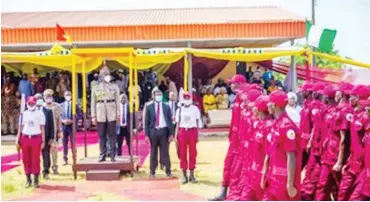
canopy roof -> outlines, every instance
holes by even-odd
[[[152,42],[173,40],[182,41],[177,47],[183,47],[185,42],[191,40],[214,40],[241,39],[248,40],[252,39],[267,40],[257,44],[267,46],[276,45],[291,39],[297,38],[301,38],[305,36],[305,19],[290,12],[274,6],[266,6],[264,7],[203,8],[159,9],[127,10],[101,11],[36,12],[6,13],[2,13],[2,43],[6,45],[15,45],[23,44],[36,45],[40,43],[51,43],[55,41],[55,23],[60,24],[68,32],[75,44],[81,44],[81,42],[99,42],[110,43],[114,42],[127,43],[123,46],[128,46],[127,42],[135,42],[146,41]],[[205,47],[212,47],[210,43]],[[239,46],[242,44],[234,44],[233,46]],[[223,44],[218,47],[227,46]],[[157,44],[156,47],[162,47]]]

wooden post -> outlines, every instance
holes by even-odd
[[[83,71],[82,76],[82,87],[83,91],[82,102],[82,108],[84,119],[84,124],[83,122],[84,128],[84,157],[87,157],[87,95],[86,78],[86,62],[84,59],[82,62],[82,67]]]
[[[72,151],[73,165],[77,164],[76,163],[76,109],[77,99],[76,72],[76,56],[74,53],[72,56],[72,87],[71,91],[72,95],[72,115],[73,119],[72,132]],[[77,178],[77,173],[74,169],[73,171],[75,181]]]

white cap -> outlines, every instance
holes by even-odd
[[[298,99],[298,98],[296,94],[297,93],[292,92],[289,92],[287,95],[288,99],[289,99],[293,98],[296,102]]]

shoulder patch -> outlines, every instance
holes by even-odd
[[[288,139],[293,140],[294,140],[296,135],[294,130],[291,129],[287,131],[287,135]]]
[[[352,122],[353,118],[353,115],[350,113],[349,112],[346,116],[347,121]]]

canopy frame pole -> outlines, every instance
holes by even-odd
[[[192,80],[193,82],[192,68],[193,64],[192,66],[192,55],[190,53],[186,53],[189,55],[187,56],[188,62],[188,91],[191,92],[192,92],[192,88],[194,87],[192,87],[193,83]],[[191,48],[191,42],[188,42],[187,45],[188,48]]]
[[[133,116],[134,112],[133,103],[133,96],[134,92],[130,92],[133,88],[134,71],[133,66],[133,55],[131,51],[129,54],[129,91],[129,99],[130,117],[130,124],[129,128],[130,132],[130,162],[132,166],[133,164],[132,147],[132,142],[133,124]]]
[[[297,74],[296,65],[295,56],[291,56],[291,62],[290,66],[292,73],[292,79],[291,77],[292,81],[292,91],[295,92],[296,92],[297,88]],[[293,46],[294,46],[294,39],[290,41],[290,45]]]
[[[84,121],[83,126],[84,124],[84,157],[86,158],[88,154],[87,153],[87,98],[86,75],[87,77],[86,70],[86,61],[84,58],[82,61],[82,88],[83,92],[82,99],[82,104]]]
[[[72,132],[72,151],[73,165],[75,165],[76,163],[76,157],[77,153],[76,148],[76,111],[77,97],[76,78],[76,55],[74,54],[72,54],[72,87],[71,91],[72,95],[72,115],[73,119]],[[74,178],[76,181],[77,177],[77,171],[76,171],[73,169]],[[71,167],[73,168],[75,166]]]
[[[139,110],[140,102],[139,92],[138,87],[139,87],[138,82],[138,70],[137,66],[136,59],[134,59],[134,78],[136,87],[135,90],[135,109],[133,115],[133,123],[135,123],[135,128],[137,133],[137,121],[136,116]],[[136,154],[138,157],[139,153],[139,147],[138,138],[137,134],[135,134],[136,144]],[[133,153],[133,151],[132,147],[133,147],[132,141],[133,133],[132,134],[130,139],[131,141],[131,157]]]

